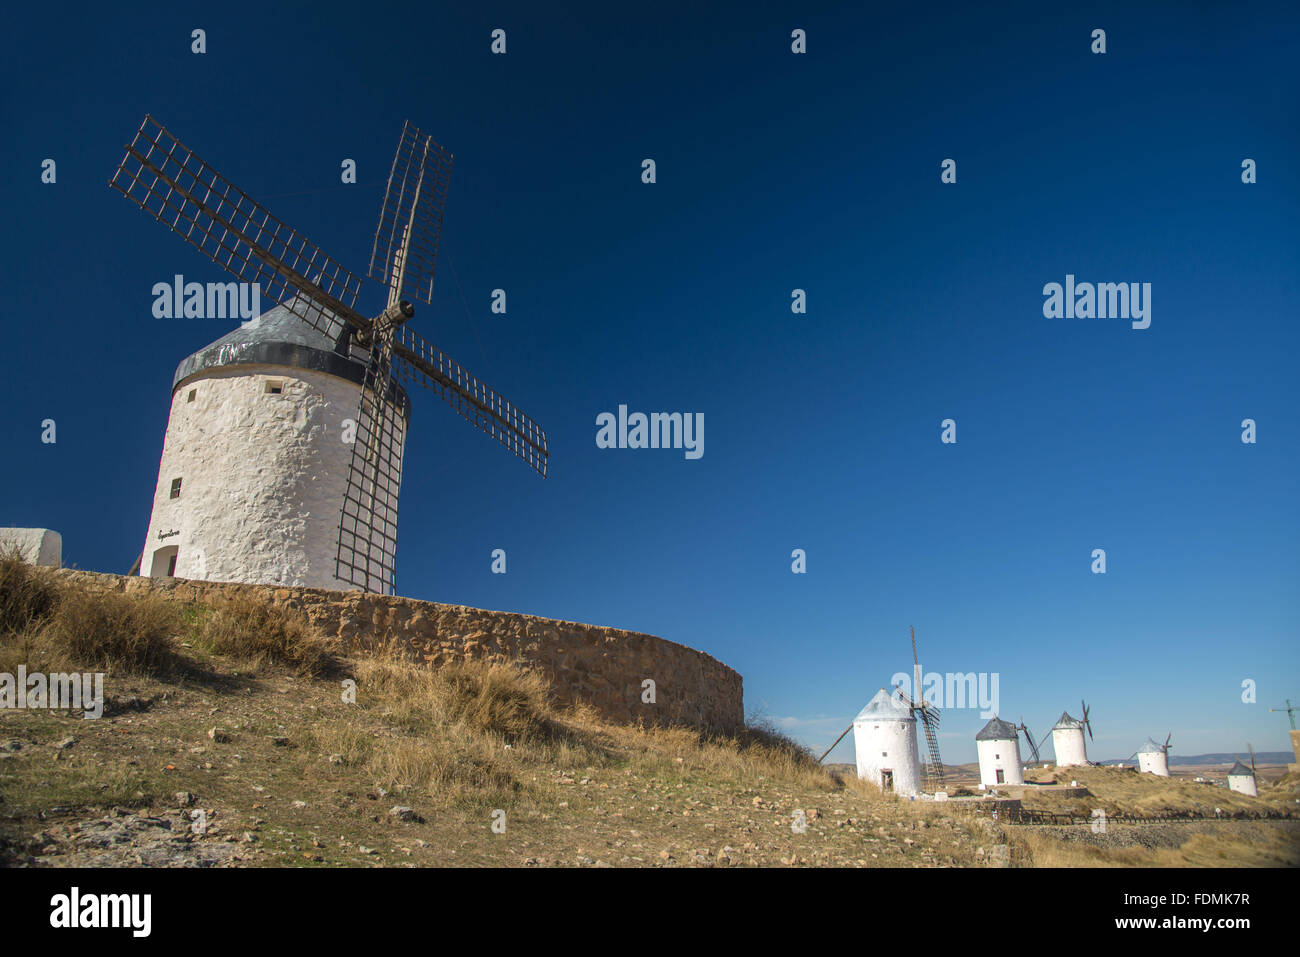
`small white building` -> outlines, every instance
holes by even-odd
[[[920,793],[920,768],[915,718],[910,707],[882,687],[855,719],[853,725],[858,777],[873,782],[885,792],[893,792],[906,797],[914,797]]]
[[[61,536],[58,532],[41,528],[10,528],[0,528],[0,555],[14,549],[21,559],[30,564],[52,566],[57,567],[61,565]]]
[[[1229,790],[1253,797],[1258,796],[1257,783],[1254,772],[1238,760],[1229,771],[1227,780]]]
[[[1064,712],[1051,731],[1057,767],[1081,766],[1088,764],[1084,734],[1084,725],[1082,721],[1075,719]]]
[[[994,787],[1005,784],[1019,785],[1024,783],[1017,728],[995,716],[976,736],[977,751],[981,786]]]
[[[1168,777],[1169,773],[1167,759],[1167,753],[1164,747],[1156,743],[1149,737],[1137,754],[1139,772]]]

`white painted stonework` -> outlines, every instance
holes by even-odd
[[[1140,772],[1153,774],[1159,776],[1170,776],[1167,764],[1167,757],[1163,749],[1152,752],[1138,752],[1137,757]]]
[[[22,559],[30,564],[54,566],[61,566],[61,535],[57,532],[47,529],[35,528],[0,528],[0,551],[6,551],[10,548],[15,548]]]
[[[853,725],[858,778],[870,781],[884,790],[885,771],[892,772],[892,791],[904,797],[911,797],[920,794],[920,770],[916,721],[906,706],[892,701],[884,708],[879,707],[881,694],[888,699],[889,693],[882,690],[855,720]]]
[[[1229,775],[1228,780],[1228,789],[1245,795],[1254,797],[1258,796],[1257,785],[1256,778],[1252,775]]]
[[[1056,767],[1087,765],[1086,749],[1084,737],[1084,732],[1082,728],[1063,728],[1052,730],[1052,736],[1053,746],[1056,758]]]
[[[335,576],[339,518],[353,446],[344,441],[344,421],[357,419],[360,385],[325,373],[293,367],[244,364],[207,369],[187,378],[174,391],[140,571],[142,576],[168,575],[193,579],[346,589],[356,588]],[[174,479],[181,479],[179,498],[170,497]],[[280,394],[268,393],[267,383],[280,386]],[[396,498],[389,505],[396,516]]]
[[[1019,785],[1024,783],[1018,739],[1012,740],[976,740],[981,785],[994,788],[1000,784],[1010,784]],[[999,782],[996,775],[1000,769],[1003,773],[1003,780]]]

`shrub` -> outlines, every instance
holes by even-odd
[[[335,663],[327,643],[314,634],[304,616],[300,613],[243,594],[219,601],[199,623],[195,641],[210,652],[247,660],[255,666],[269,664],[287,667],[304,676],[316,677],[333,670]]]
[[[58,587],[49,571],[29,564],[21,559],[15,547],[0,554],[0,639],[27,632],[30,628],[48,618],[57,603]]]
[[[52,661],[79,668],[110,669],[135,673],[166,674],[173,672],[179,663],[172,643],[179,621],[176,607],[156,596],[128,596],[121,593],[64,589],[47,622],[36,632],[36,649]]]

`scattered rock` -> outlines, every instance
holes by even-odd
[[[208,731],[208,736],[214,743],[229,743],[231,739],[229,734],[225,731],[217,727],[213,727]]]
[[[74,746],[77,742],[76,738],[70,736],[59,741],[55,746],[57,750],[65,750]]]
[[[179,807],[187,807],[193,805],[196,801],[196,797],[193,793],[186,791],[178,791],[173,795]]]
[[[394,819],[405,822],[420,822],[422,819],[411,807],[399,805],[390,809],[389,816]]]

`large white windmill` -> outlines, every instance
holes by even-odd
[[[452,156],[408,122],[399,141],[375,234],[369,276],[387,286],[387,306],[372,319],[354,309],[361,281],[222,177],[148,115],[109,184],[243,281],[254,284],[281,305],[183,360],[174,377],[171,408],[146,542],[139,564],[140,574],[393,592],[396,587],[397,508],[411,403],[400,381],[430,389],[545,476],[548,458],[545,433],[530,419],[406,325],[415,310],[407,295],[429,305]]]

